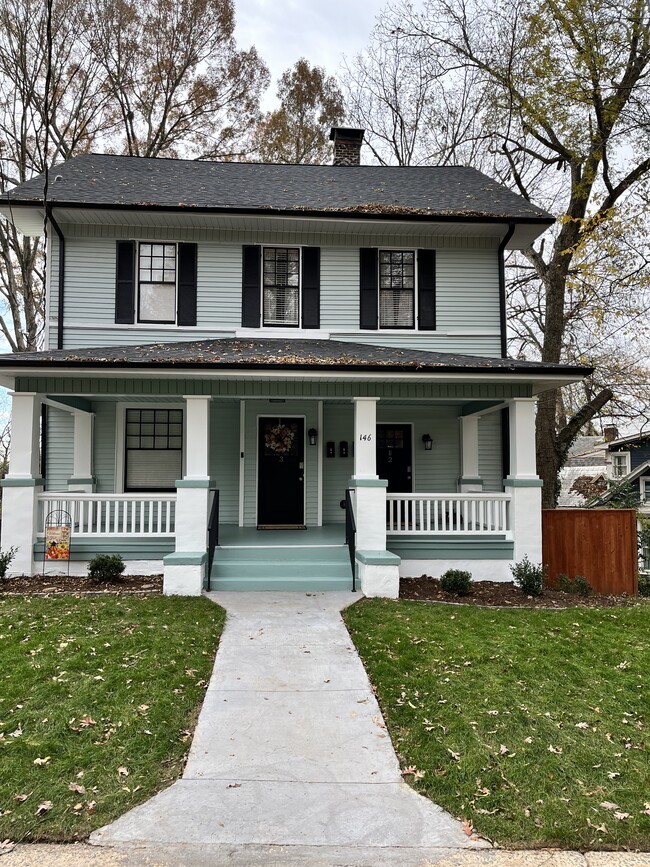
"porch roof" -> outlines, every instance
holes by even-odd
[[[300,373],[325,379],[354,376],[391,378],[398,376],[403,381],[449,376],[455,379],[461,376],[481,381],[491,378],[525,380],[538,385],[538,391],[581,379],[593,372],[591,367],[544,363],[503,358],[463,355],[331,340],[217,338],[206,340],[4,354],[0,356],[0,373],[10,376],[59,373],[81,376],[103,370],[109,377],[118,373],[143,377],[158,377],[163,370],[173,376],[191,370],[197,375],[235,376],[239,373],[282,378]]]

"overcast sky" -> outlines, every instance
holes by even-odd
[[[237,24],[235,34],[238,45],[242,49],[254,44],[271,71],[273,82],[264,101],[264,108],[274,107],[276,82],[280,75],[303,56],[313,65],[323,66],[331,75],[338,70],[343,54],[351,58],[366,45],[376,17],[388,0],[234,0]]]

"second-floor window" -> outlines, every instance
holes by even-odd
[[[630,456],[629,452],[614,452],[612,455],[612,478],[616,479],[620,479],[626,476],[630,471]]]
[[[300,322],[300,248],[264,247],[263,252],[263,326],[288,326],[297,327]]]
[[[138,321],[146,323],[156,322],[170,324],[176,323],[177,250],[176,244],[160,243],[147,243],[141,242],[139,246],[138,279]]]
[[[415,252],[411,251],[379,250],[379,328],[414,328],[415,320]]]

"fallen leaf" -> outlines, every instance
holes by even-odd
[[[575,723],[575,727],[579,729],[587,729],[589,728],[589,724],[585,722],[580,722],[576,724]]]
[[[447,751],[451,756],[454,761],[460,761],[461,756],[458,752],[454,752],[454,751],[448,748]]]
[[[464,819],[463,822],[463,829],[464,833],[468,836],[472,836],[473,832],[473,828],[471,823],[468,819]]]
[[[499,749],[500,755],[505,755],[510,752],[509,751],[508,747],[506,745],[502,744],[501,744]]]
[[[52,801],[47,800],[41,803],[36,810],[35,815],[41,815],[51,810],[53,805]]]
[[[231,783],[233,784],[228,784],[227,788],[237,788],[241,787],[241,784],[237,783]]]
[[[79,725],[84,728],[89,727],[96,725],[96,721],[87,715],[80,720]]]
[[[86,790],[84,786],[73,782],[68,784],[68,789],[73,792],[80,794],[85,794]]]
[[[0,854],[7,854],[11,852],[15,847],[15,843],[7,839],[4,840],[0,840]]]
[[[610,780],[612,780],[620,776],[620,773],[616,772],[609,772],[608,771],[607,776]]]
[[[613,815],[617,820],[622,821],[628,819],[630,816],[630,814],[625,812],[615,811]]]
[[[25,801],[30,797],[32,793],[28,793],[30,794],[18,794],[14,795],[14,800],[15,800],[21,803]]]
[[[612,802],[606,801],[599,803],[600,807],[604,809],[611,810],[615,810],[619,809],[618,805]]]
[[[548,751],[555,754],[560,754],[564,751],[561,747],[550,744],[547,748]]]
[[[50,756],[43,757],[45,758],[38,757],[34,760],[33,764],[37,766],[44,766],[49,764],[51,760]]]
[[[89,801],[86,805],[88,814],[89,813],[93,813],[96,805],[96,803],[93,799],[93,801]]]
[[[83,806],[84,805],[80,802],[73,806],[73,811],[78,812],[82,810]]]
[[[129,776],[129,772],[127,768],[122,766],[117,768],[118,775],[122,776],[127,777]]]

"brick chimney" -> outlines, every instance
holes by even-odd
[[[603,427],[603,434],[605,442],[611,442],[619,438],[619,433],[618,428],[614,425],[608,425]]]
[[[333,165],[338,166],[349,166],[360,165],[360,152],[365,130],[361,129],[343,128],[335,128],[333,127],[330,132],[330,138],[334,143]]]

